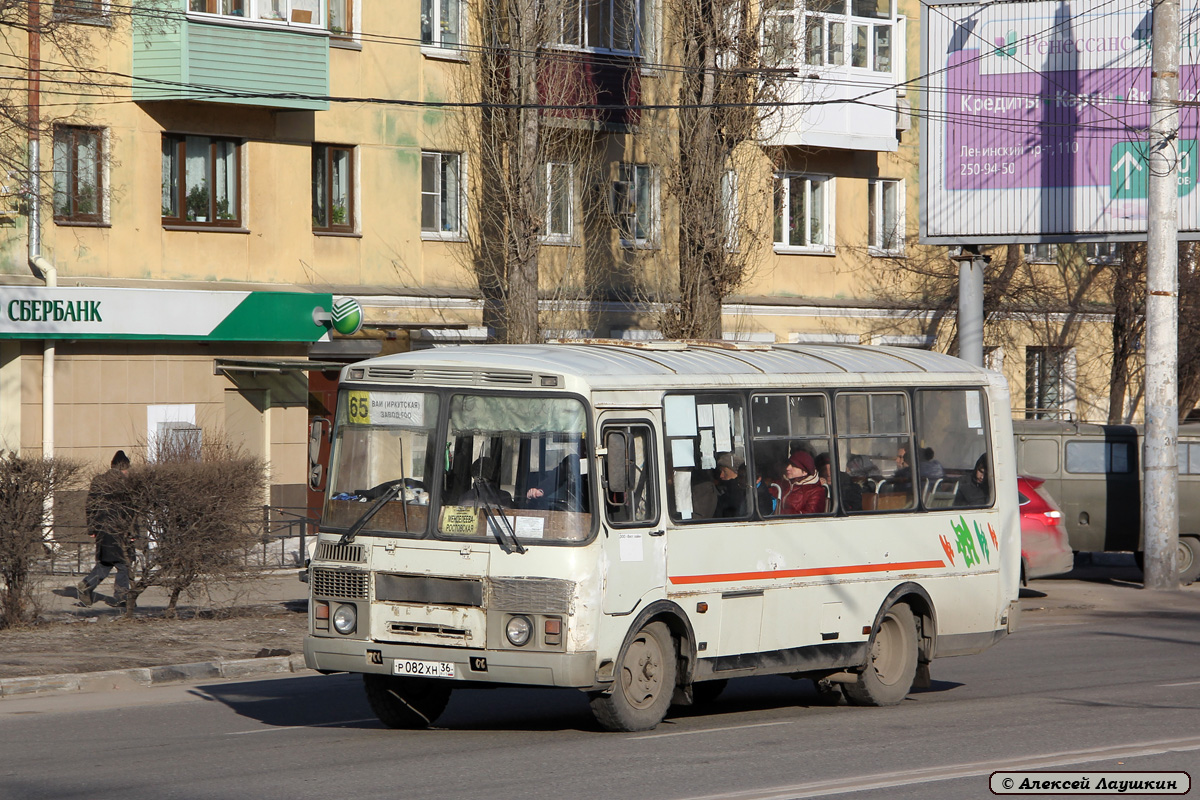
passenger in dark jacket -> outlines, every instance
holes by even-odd
[[[123,450],[118,450],[111,460],[110,470],[92,479],[86,502],[86,515],[89,535],[95,538],[96,552],[96,563],[92,570],[77,586],[78,599],[87,607],[94,602],[94,590],[116,568],[114,600],[119,604],[124,602],[129,589],[129,566],[131,559],[126,551],[131,531],[131,523],[123,495],[125,477],[131,463]]]
[[[985,453],[979,457],[972,473],[967,480],[961,481],[954,502],[954,506],[986,506],[990,500],[990,485],[989,481],[987,457]]]

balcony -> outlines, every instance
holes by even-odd
[[[190,0],[183,11],[169,12],[152,24],[135,26],[133,38],[132,87],[134,102],[181,101],[244,105],[286,110],[328,110],[329,85],[329,32],[322,25],[326,17],[324,0]]]

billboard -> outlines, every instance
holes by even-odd
[[[1079,2],[1002,2],[983,4],[928,4],[922,8],[922,71],[925,89],[921,133],[921,241],[936,244],[1059,241],[1110,241],[1146,238],[1149,173],[1147,165],[1151,51],[1151,4],[1130,0]],[[1197,97],[1200,92],[1200,24],[1196,0],[1182,0],[1180,54],[1181,131],[1170,152],[1177,164],[1181,238],[1200,238],[1200,194],[1197,190]]]

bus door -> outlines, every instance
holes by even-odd
[[[599,485],[603,499],[602,546],[607,564],[603,609],[606,614],[629,614],[646,594],[665,585],[665,524],[657,494],[658,461],[654,420],[642,415],[634,416],[627,412],[610,412],[602,415],[600,421],[600,441],[607,454],[598,459],[601,471]]]

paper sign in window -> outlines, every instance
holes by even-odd
[[[716,439],[715,444],[718,453],[732,450],[731,429],[731,408],[725,404],[716,404],[713,406],[715,435]]]
[[[695,466],[693,447],[693,440],[689,439],[676,439],[671,441],[671,445],[672,467],[676,469],[690,468]]]
[[[664,417],[667,436],[697,436],[697,418],[695,397],[688,395],[671,395],[664,398]]]

